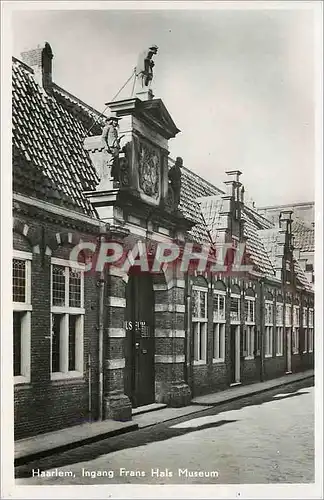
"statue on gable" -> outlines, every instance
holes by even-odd
[[[156,45],[152,45],[147,49],[140,54],[138,60],[135,70],[136,79],[138,84],[137,87],[137,91],[144,90],[150,87],[151,82],[153,78],[153,68],[155,64],[153,60],[152,61],[153,56],[157,54],[158,48]]]
[[[182,171],[181,170],[183,167],[183,160],[181,157],[177,157],[175,163],[170,169],[168,173],[168,177],[170,182],[170,186],[173,192],[174,208],[175,211],[178,207],[180,202],[181,182]]]
[[[114,183],[119,181],[119,162],[120,144],[120,140],[124,136],[118,137],[118,121],[121,119],[112,113],[107,119],[105,126],[104,126],[101,138],[105,145],[105,154],[106,158],[102,165],[102,169],[100,177],[100,183],[97,189],[104,189],[110,181],[111,178],[113,178]]]

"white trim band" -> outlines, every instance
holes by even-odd
[[[125,367],[125,358],[120,358],[122,359],[117,359],[107,360],[106,363],[106,368],[109,370],[117,369],[121,369]]]
[[[157,312],[172,312],[185,313],[185,305],[183,304],[173,304],[168,303],[166,304],[155,304],[155,308],[154,311]]]
[[[107,328],[106,330],[109,338],[122,338],[126,337],[126,332],[124,328]]]
[[[177,356],[169,355],[157,355],[156,353],[155,358],[155,363],[173,364],[174,363],[184,363],[185,361],[185,355],[175,355]]]
[[[98,219],[91,218],[90,216],[84,215],[65,208],[63,208],[41,200],[16,193],[13,193],[13,200],[19,201],[28,205],[31,205],[49,212],[59,215],[89,223],[95,226],[99,226],[103,222]]]
[[[112,307],[116,307],[125,308],[126,306],[126,299],[121,297],[117,297],[109,296],[111,297],[107,297],[107,301],[108,305]]]
[[[164,329],[156,328],[155,331],[155,337],[160,338],[185,338],[185,330],[176,330]]]

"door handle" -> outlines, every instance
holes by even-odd
[[[142,354],[146,354],[148,351],[146,349],[142,349]]]

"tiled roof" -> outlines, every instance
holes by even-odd
[[[260,235],[260,231],[263,231],[260,228],[260,224],[253,215],[252,211],[245,207],[242,214],[244,222],[244,235],[247,239],[246,246],[247,253],[249,254],[252,261],[258,271],[267,276],[275,276],[275,271],[269,254]]]
[[[223,204],[222,194],[219,193],[213,196],[205,197],[198,199],[200,208],[204,221],[206,225],[211,239],[213,243],[217,243],[218,238],[219,234],[218,231],[222,226],[222,219],[221,215]]]
[[[83,147],[84,138],[89,135],[97,135],[101,133],[104,117],[98,112],[55,84],[50,94],[46,93],[36,82],[32,69],[16,59],[13,59],[13,90],[12,111],[13,133],[13,176],[14,190],[32,196],[39,197],[58,204],[96,216],[89,202],[83,195],[83,191],[93,190],[98,182],[97,174],[87,153]],[[195,224],[190,232],[193,239],[199,243],[217,241],[217,230],[220,224],[220,214],[222,207],[222,191],[183,166],[180,208],[186,218],[193,220]],[[260,233],[273,227],[269,221],[252,209],[245,206],[243,212],[244,224],[244,232],[247,239],[247,249],[257,270],[268,276],[274,276],[273,256],[274,248],[270,251]],[[295,223],[296,248],[299,243],[302,249],[314,247],[313,231]],[[295,270],[306,287],[308,282],[298,264]]]
[[[13,58],[13,133],[14,189],[33,196],[45,198],[52,202],[64,205],[94,215],[92,208],[81,192],[94,189],[98,182],[96,173],[88,154],[83,148],[84,138],[89,134],[88,130],[93,127],[90,135],[101,134],[104,119],[98,112],[54,83],[51,94],[47,94],[35,81],[33,70],[20,61]],[[221,191],[188,169],[183,168],[180,208],[185,216],[196,222],[191,234],[195,241],[209,240],[196,198],[213,195]]]
[[[14,60],[12,84],[13,88],[12,106],[14,190],[38,197],[47,198],[52,202],[66,205],[89,214],[93,214],[91,206],[82,194],[83,191],[93,189],[98,182],[97,175],[87,154],[83,148],[83,141],[87,134],[87,130],[99,116],[91,108],[87,109],[82,103],[64,94],[59,87],[53,86],[53,94],[49,95],[36,83],[32,70],[18,60]],[[93,133],[97,132],[94,126]]]
[[[312,225],[303,220],[299,218],[295,218],[292,223],[292,231],[294,238],[294,247],[302,251],[307,252],[314,252],[315,246],[314,229]]]

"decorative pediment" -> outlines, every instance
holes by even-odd
[[[176,126],[172,118],[161,99],[154,99],[143,101],[137,98],[133,98],[125,100],[106,103],[113,112],[116,112],[117,116],[122,117],[130,114],[136,116],[141,120],[149,127],[157,132],[166,139],[174,138],[180,131]]]

